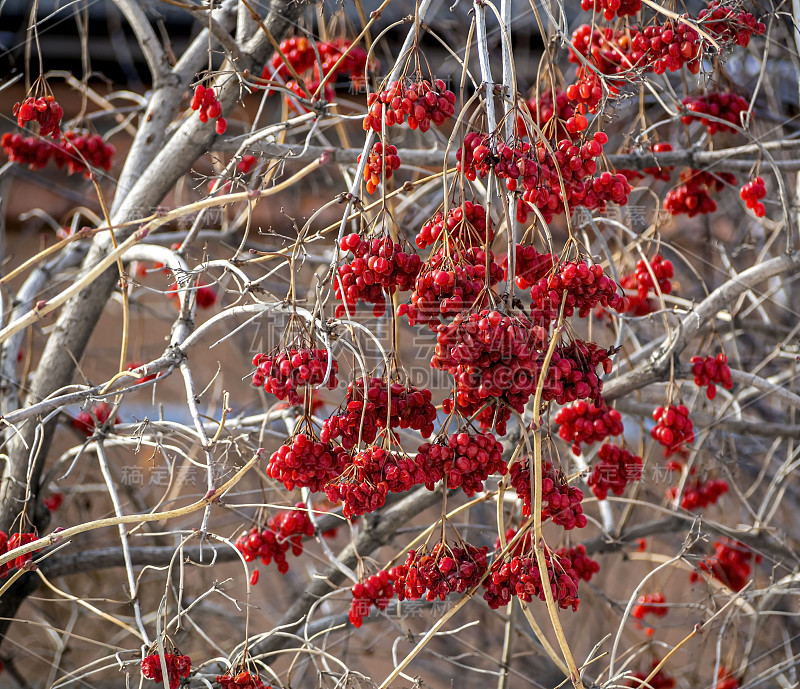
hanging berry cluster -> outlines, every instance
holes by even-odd
[[[401,161],[397,153],[397,148],[392,145],[385,145],[380,141],[376,141],[373,145],[372,149],[368,156],[367,164],[364,170],[364,179],[366,183],[366,189],[369,194],[373,194],[383,179],[385,169],[385,179],[389,179],[393,176],[393,171],[398,169],[401,165]],[[361,162],[361,156],[360,154],[357,161]]]
[[[418,600],[424,597],[427,601],[434,601],[437,597],[443,601],[451,593],[464,593],[478,585],[488,566],[487,560],[488,546],[479,548],[465,542],[462,547],[450,547],[440,542],[435,544],[429,554],[424,546],[421,550],[410,550],[405,563],[397,568],[397,577],[394,583],[394,589],[400,600]]]
[[[735,174],[722,172],[714,173],[688,168],[679,173],[681,184],[667,193],[664,202],[664,208],[672,215],[686,214],[691,218],[701,214],[710,214],[717,210],[717,203],[710,195],[711,191],[718,192],[724,189],[726,185],[736,185]]]
[[[637,599],[637,603],[633,608],[631,614],[634,619],[637,620],[636,625],[640,629],[642,626],[639,620],[644,620],[646,615],[653,615],[660,618],[665,616],[668,612],[668,608],[666,604],[666,598],[663,593],[654,593],[641,596]],[[646,634],[651,637],[654,633],[654,629],[650,627],[646,627]]]
[[[381,134],[383,123],[387,127],[407,123],[412,130],[419,128],[420,132],[427,132],[432,123],[438,127],[455,114],[456,95],[447,88],[445,82],[440,79],[432,81],[403,79],[390,82],[387,88],[378,93],[370,93],[367,100],[368,112],[363,121],[364,130],[372,129]]]
[[[598,562],[590,558],[587,554],[586,547],[582,544],[574,546],[561,548],[556,550],[556,554],[563,559],[569,560],[578,578],[588,582],[600,570],[600,566]]]
[[[90,135],[84,131],[68,130],[59,142],[52,142],[33,137],[23,137],[19,134],[5,133],[0,140],[4,152],[11,162],[27,165],[34,170],[43,168],[52,160],[58,168],[67,167],[68,174],[81,173],[88,178],[92,175],[84,160],[93,167],[108,171],[111,167],[115,148],[104,141],[100,135]]]
[[[711,355],[706,357],[695,356],[691,358],[692,370],[695,384],[700,387],[706,387],[706,394],[709,400],[713,400],[716,396],[716,385],[721,384],[725,389],[729,390],[733,388],[733,383],[729,367],[727,363],[727,358],[725,354],[721,353],[715,356]]]
[[[267,472],[270,477],[282,482],[287,490],[292,490],[296,487],[301,488],[308,488],[313,492],[323,491],[327,483],[339,476],[349,463],[349,456],[344,448],[329,442],[321,442],[309,434],[299,433],[282,445],[271,457]]]
[[[191,661],[190,656],[170,653],[166,653],[162,656],[167,669],[169,689],[177,689],[180,683],[181,678],[188,678],[191,671]],[[163,683],[164,679],[161,661],[161,656],[155,653],[145,657],[141,663],[141,671],[144,678],[149,679],[159,684]]]
[[[338,267],[338,277],[335,283],[335,297],[343,303],[336,306],[336,317],[341,317],[348,313],[353,314],[359,301],[375,304],[373,314],[378,318],[385,312],[386,294],[392,295],[396,290],[407,291],[414,282],[421,268],[422,260],[414,253],[406,253],[400,244],[385,236],[377,236],[365,239],[356,234],[351,234],[341,239],[340,248],[343,252],[350,252],[355,258]]]
[[[24,128],[28,122],[36,122],[39,126],[39,136],[44,137],[49,136],[57,140],[61,137],[61,130],[60,126],[63,115],[63,109],[51,94],[35,98],[30,96],[21,101],[14,104],[12,114],[17,118],[17,122],[20,127]]]
[[[766,210],[764,204],[760,202],[766,195],[766,187],[763,178],[758,176],[744,184],[741,188],[740,193],[740,197],[746,202],[747,208],[752,210],[757,217],[764,217]]]
[[[280,573],[285,575],[290,568],[285,555],[291,549],[293,556],[300,556],[303,551],[302,537],[314,536],[314,527],[309,517],[304,503],[300,502],[295,505],[295,509],[279,513],[268,520],[267,527],[263,529],[254,526],[248,531],[243,532],[235,542],[235,546],[248,563],[260,558],[263,565],[268,565],[274,560]]]
[[[215,128],[217,133],[221,135],[226,131],[227,125],[227,121],[222,115],[222,107],[220,102],[217,98],[216,93],[213,87],[206,87],[199,83],[195,89],[192,101],[190,106],[192,110],[199,111],[198,115],[201,122],[205,123],[211,120],[216,120]]]
[[[324,349],[312,348],[308,346],[297,346],[268,354],[262,353],[254,356],[253,365],[257,367],[252,380],[256,387],[263,387],[266,392],[273,394],[280,400],[288,399],[289,403],[293,405],[302,404],[302,399],[298,393],[300,389],[310,386],[315,387],[322,384],[328,374],[327,388],[332,390],[337,387],[338,363],[333,358],[328,369],[328,351]]]
[[[632,454],[624,448],[610,444],[603,444],[598,453],[599,461],[595,464],[587,480],[588,484],[599,500],[606,500],[609,491],[618,496],[622,495],[628,483],[632,483],[641,480],[642,470],[642,462],[641,457]]]
[[[708,131],[709,135],[713,135],[719,132],[732,132],[743,126],[741,114],[749,109],[748,101],[734,92],[714,92],[696,96],[685,97],[681,102],[689,112],[680,119],[685,125],[698,120]],[[729,122],[731,126],[724,124]]]
[[[602,399],[597,403],[581,400],[569,406],[562,407],[555,416],[554,421],[559,427],[559,436],[566,442],[570,444],[573,453],[577,455],[581,453],[580,445],[585,444],[589,445],[601,441],[610,436],[622,435],[624,428],[621,415],[617,410],[609,408]]]
[[[673,454],[686,452],[685,446],[693,443],[695,438],[692,421],[689,417],[689,411],[685,405],[675,405],[671,404],[667,407],[660,406],[654,410],[653,415],[656,424],[651,431],[651,437],[664,447],[664,457],[668,457]]]
[[[215,681],[224,689],[272,689],[264,684],[257,674],[251,673],[245,670],[234,675],[230,674],[220,675],[216,676]]]
[[[374,606],[380,610],[385,610],[394,594],[394,583],[400,574],[397,567],[389,571],[383,570],[366,578],[362,583],[357,583],[351,588],[352,600],[349,615],[350,622],[356,627],[361,627],[363,619],[369,615],[370,606]]]
[[[723,539],[714,543],[715,549],[714,555],[699,562],[697,566],[699,570],[708,573],[734,591],[740,591],[750,579],[753,561],[757,564],[761,562],[761,555],[756,554],[747,546],[740,542],[727,539]],[[700,575],[696,572],[692,572],[689,579],[694,582],[700,580]]]
[[[94,433],[96,427],[102,427],[107,423],[114,406],[104,402],[92,406],[91,412],[82,409],[72,421],[72,427],[90,438]],[[114,421],[114,425],[120,423],[119,417],[115,417]]]
[[[693,510],[704,509],[712,505],[716,504],[720,497],[729,491],[729,486],[726,480],[720,479],[695,479],[687,483],[684,489],[681,501],[681,507],[687,510]],[[678,487],[669,487],[666,493],[667,499],[672,500],[676,498],[678,491]]]
[[[588,522],[582,508],[583,492],[578,488],[568,484],[562,472],[548,462],[544,462],[542,468],[542,520],[551,519],[553,523],[561,526],[566,530],[585,527]],[[510,469],[510,483],[523,501],[522,513],[525,518],[531,515],[533,473],[529,458],[523,457],[520,461],[514,462]]]
[[[15,532],[9,537],[4,531],[0,530],[0,556],[16,548],[30,543],[37,540],[38,536],[32,532]],[[16,569],[19,570],[27,568],[31,565],[33,555],[39,551],[40,549],[33,552],[18,556],[14,559],[7,562],[0,566],[0,578],[4,579]]]

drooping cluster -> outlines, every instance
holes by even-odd
[[[696,96],[689,96],[682,99],[682,103],[689,113],[682,116],[681,120],[685,125],[698,120],[708,131],[709,135],[713,135],[719,132],[732,132],[743,125],[740,113],[748,111],[749,106],[748,101],[738,94],[731,92],[713,92]],[[724,123],[728,122],[730,126]]]
[[[427,467],[422,467],[412,458],[401,452],[394,452],[382,447],[370,447],[356,453],[352,458],[352,462],[339,477],[328,484],[325,489],[326,495],[331,502],[343,501],[343,516],[347,518],[360,516],[383,507],[388,493],[402,493],[408,491],[415,485],[427,483]]]
[[[372,149],[368,156],[367,164],[364,170],[364,177],[367,191],[370,195],[374,193],[384,177],[384,169],[385,171],[385,180],[391,179],[393,171],[399,168],[401,164],[401,160],[397,154],[397,148],[392,145],[385,145],[380,141],[376,141],[373,145]],[[360,154],[357,161],[361,162],[361,156]]]
[[[51,94],[35,98],[30,96],[13,106],[12,113],[17,119],[18,125],[24,128],[28,122],[36,122],[39,126],[39,136],[44,137],[49,136],[57,140],[61,137],[60,125],[63,115],[63,109]]]
[[[244,670],[234,675],[230,673],[216,676],[215,681],[224,689],[272,689],[264,684],[257,674],[250,673],[249,671]]]
[[[520,289],[529,289],[556,268],[558,264],[558,257],[551,253],[539,253],[534,246],[517,244],[515,251],[515,282]],[[505,277],[508,281],[508,264],[507,259],[504,263]]]
[[[347,312],[353,314],[359,301],[375,304],[372,312],[377,318],[385,312],[386,294],[393,294],[396,290],[405,291],[411,289],[423,263],[417,254],[404,252],[400,244],[385,236],[362,239],[358,234],[352,234],[343,238],[340,245],[341,251],[349,251],[355,257],[338,268],[338,278],[335,282],[335,298],[344,302],[336,306],[336,316],[341,317]]]
[[[206,87],[199,83],[195,89],[190,106],[192,110],[199,111],[198,115],[201,122],[205,123],[211,120],[216,120],[215,126],[217,134],[222,134],[226,131],[227,125],[227,121],[222,115],[222,109],[220,101],[217,98],[216,93],[213,87]]]
[[[712,0],[708,7],[700,12],[698,16],[698,22],[704,30],[717,40],[723,43],[734,43],[746,48],[752,35],[762,35],[766,29],[765,25],[757,20],[755,16],[739,8],[724,5],[720,0]]]
[[[641,479],[642,471],[642,458],[632,454],[627,450],[618,446],[606,443],[602,445],[598,453],[599,460],[594,466],[587,480],[588,484],[599,500],[606,500],[609,490],[618,496],[622,495],[627,485]]]
[[[723,353],[719,353],[718,355],[705,357],[695,356],[691,358],[692,369],[694,377],[695,384],[700,387],[706,387],[706,394],[709,400],[713,400],[716,396],[716,385],[721,384],[725,389],[729,390],[733,388],[733,383],[729,367],[727,363],[727,356]]]
[[[455,316],[466,309],[482,309],[488,304],[488,290],[503,279],[503,268],[495,261],[493,252],[475,247],[471,247],[465,250],[447,251],[443,248],[433,254],[425,264],[417,278],[408,304],[399,304],[397,311],[398,316],[407,316],[410,325],[425,324],[434,329],[441,323],[441,319]]]
[[[378,93],[374,92],[370,93],[367,100],[368,112],[363,121],[364,130],[372,129],[377,132],[381,132],[383,124],[387,127],[402,124],[407,121],[410,128],[426,132],[432,123],[438,127],[455,114],[456,95],[447,88],[445,82],[439,79],[433,81],[401,79],[390,82],[387,88]]]
[[[586,548],[582,543],[568,548],[564,547],[556,550],[556,554],[563,559],[569,560],[578,578],[588,582],[600,570],[600,566],[598,562],[592,559],[587,555]]]
[[[569,406],[562,407],[555,416],[554,420],[559,426],[559,435],[565,442],[569,443],[574,454],[578,455],[581,451],[580,445],[599,442],[610,436],[622,435],[624,428],[621,415],[617,410],[609,408],[602,397],[598,403],[588,402],[581,400]]]
[[[242,533],[234,544],[248,563],[260,558],[264,565],[269,565],[273,560],[282,574],[288,573],[289,567],[285,554],[291,549],[293,556],[300,556],[303,551],[302,537],[314,536],[314,527],[306,510],[305,504],[301,502],[295,505],[295,509],[281,512],[269,518],[266,528],[260,529],[256,526]]]
[[[568,484],[562,472],[548,462],[543,462],[542,471],[542,520],[551,519],[553,523],[561,526],[566,530],[586,527],[587,519],[582,509],[583,492],[578,488]],[[523,502],[523,516],[527,517],[531,516],[533,471],[528,457],[524,457],[520,460],[513,463],[510,469],[510,482]]]
[[[104,141],[100,135],[90,135],[85,132],[68,130],[58,143],[31,137],[23,137],[19,134],[5,133],[0,140],[5,154],[11,162],[27,165],[34,170],[44,168],[51,160],[60,168],[67,167],[69,174],[80,172],[88,178],[91,173],[84,160],[94,167],[108,171],[111,167],[115,148]]]
[[[538,99],[533,97],[527,101],[527,105],[534,121],[546,137],[557,141],[568,137],[575,139],[588,127],[588,120],[583,113],[576,109],[565,91],[557,87],[544,89]],[[527,129],[523,119],[519,124],[520,131]],[[553,92],[555,92],[555,106],[553,100]]]
[[[464,542],[464,547],[448,546],[440,542],[434,545],[430,553],[425,548],[409,551],[405,564],[397,568],[398,576],[394,583],[394,589],[400,600],[418,600],[424,597],[431,602],[437,598],[443,600],[451,593],[463,593],[476,586],[488,567],[487,557],[488,545],[479,548]]]
[[[746,544],[728,539],[723,539],[714,543],[715,549],[714,555],[699,562],[697,566],[699,570],[708,573],[734,591],[740,591],[750,579],[753,561],[757,564],[761,562],[761,555],[755,554]],[[694,582],[700,579],[698,572],[692,572],[689,579]]]
[[[486,210],[482,205],[464,201],[461,205],[448,209],[446,221],[442,212],[437,212],[434,217],[425,222],[415,239],[416,245],[421,249],[432,245],[441,240],[449,247],[466,249],[472,247],[482,247],[493,239],[494,235],[490,218],[487,224]]]
[[[709,479],[705,480],[698,478],[689,482],[685,485],[681,501],[681,507],[687,510],[693,510],[704,509],[712,505],[716,504],[720,497],[729,491],[729,484],[724,479]],[[674,500],[677,495],[678,487],[671,487],[667,489],[666,495],[669,500]]]
[[[653,615],[660,618],[665,616],[668,612],[668,608],[666,604],[666,598],[663,593],[654,593],[640,596],[637,600],[637,604],[633,607],[631,614],[634,619],[637,620],[636,625],[639,629],[643,626],[640,621],[644,619],[646,615]],[[646,627],[646,634],[651,637],[654,633],[654,629],[650,627]]]
[[[381,428],[418,430],[426,438],[433,433],[433,423],[436,418],[436,410],[432,402],[432,392],[426,388],[418,388],[409,382],[403,384],[397,381],[387,384],[386,378],[372,377],[367,380],[367,392],[364,396],[364,379],[359,377],[348,384],[346,401],[340,413],[332,416],[324,422],[321,436],[326,442],[337,437],[346,449],[351,449],[360,441],[372,444]]]
[[[523,556],[515,556],[509,559],[497,559],[490,568],[490,575],[482,582],[485,589],[484,598],[491,609],[497,609],[507,604],[514,595],[523,601],[530,602],[536,597],[544,601],[545,597],[541,574],[534,554]],[[545,558],[552,596],[557,605],[563,609],[571,608],[576,611],[579,603],[578,590],[579,575],[572,567],[570,560],[557,554],[545,551]]]
[[[740,189],[740,197],[746,202],[747,208],[752,210],[757,217],[763,217],[766,212],[765,206],[761,201],[766,195],[766,187],[762,177],[758,176],[753,179],[746,182]]]
[[[640,10],[642,5],[641,0],[581,0],[581,8],[585,11],[589,11],[602,12],[604,17],[608,21],[612,21],[615,17],[635,16]]]
[[[497,473],[504,475],[508,472],[507,465],[502,456],[503,450],[502,444],[490,433],[472,433],[461,431],[449,435],[448,446],[451,452],[441,467],[449,489],[461,488],[469,497],[484,490],[484,481],[492,474]]]
[[[0,555],[4,555],[8,552],[16,548],[30,543],[37,540],[38,536],[32,532],[15,532],[9,537],[4,531],[0,530]],[[33,552],[18,556],[14,559],[7,562],[0,566],[0,579],[4,579],[16,569],[25,569],[31,565],[33,555],[41,549]]]
[[[564,302],[564,317],[571,317],[576,310],[581,318],[587,317],[595,307],[599,306],[625,313],[628,307],[627,298],[619,294],[616,283],[604,273],[602,267],[598,264],[591,265],[584,261],[564,262],[558,270],[552,272],[549,276],[540,278],[531,288],[531,297],[534,308],[553,310],[557,312]]]
[[[177,689],[180,683],[181,678],[188,678],[191,671],[191,661],[190,656],[170,653],[165,653],[163,657],[168,673],[169,689]],[[141,671],[144,678],[149,679],[159,684],[164,681],[161,661],[161,657],[156,652],[145,657],[141,663]]]
[[[664,208],[672,215],[686,214],[691,218],[701,214],[710,214],[717,210],[717,203],[710,195],[711,191],[720,192],[726,185],[732,185],[736,184],[735,174],[722,172],[714,173],[688,168],[679,173],[681,184],[667,193],[664,202]]]
[[[269,353],[256,354],[251,362],[256,368],[252,381],[256,387],[263,387],[266,392],[273,394],[280,400],[288,399],[290,404],[295,405],[303,403],[298,391],[307,386],[319,386],[324,381],[328,367],[328,351],[324,349],[312,348],[308,346],[299,346]],[[335,389],[337,385],[338,363],[332,359],[327,384],[328,389]]]
[[[673,454],[686,452],[685,446],[694,442],[695,436],[692,422],[689,416],[689,412],[686,406],[670,404],[666,407],[660,406],[653,411],[653,418],[656,424],[651,431],[651,437],[664,447],[664,457],[668,457]]]
[[[380,610],[385,610],[394,595],[394,583],[399,575],[399,568],[392,568],[390,571],[382,570],[377,573],[366,578],[363,582],[355,584],[351,590],[353,598],[351,604],[349,615],[349,620],[356,627],[361,627],[364,618],[368,616],[370,607],[374,605]]]
[[[96,427],[102,427],[107,423],[113,409],[113,405],[103,402],[92,406],[91,411],[81,410],[78,414],[72,421],[72,427],[88,437],[92,437]],[[115,417],[113,424],[121,423],[119,417]]]

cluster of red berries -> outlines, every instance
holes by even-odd
[[[527,101],[527,105],[534,121],[546,137],[557,141],[566,138],[578,138],[583,131],[588,127],[588,120],[583,113],[576,109],[565,91],[557,87],[545,89],[538,98],[532,97]],[[520,130],[526,130],[524,119],[520,117],[518,126]],[[555,105],[553,99],[553,92],[555,92]]]
[[[580,318],[586,318],[596,306],[602,306],[608,309],[613,309],[621,313],[628,309],[628,299],[617,292],[617,285],[611,278],[604,274],[602,267],[598,264],[589,265],[584,261],[562,263],[560,268],[541,278],[531,288],[532,308],[558,312],[564,302],[564,317],[570,317],[577,310]]]
[[[484,206],[464,200],[463,204],[450,209],[445,220],[443,213],[439,210],[434,217],[425,222],[415,239],[416,246],[422,249],[432,245],[440,240],[445,241],[448,247],[460,248],[481,247],[492,241],[494,236],[491,219],[488,219],[488,234],[486,212]]]
[[[755,555],[750,548],[741,542],[724,539],[714,543],[715,549],[714,555],[698,563],[698,569],[707,572],[734,591],[739,591],[746,585],[750,578],[752,570],[752,562],[761,563],[761,555]],[[689,579],[694,582],[700,580],[700,575],[696,572],[692,572]]]
[[[221,685],[222,689],[272,689],[264,684],[257,674],[253,674],[247,671],[243,671],[235,675],[229,674],[216,676],[216,682]]]
[[[415,460],[399,452],[394,452],[381,447],[370,447],[356,453],[353,457],[352,462],[337,479],[330,482],[325,488],[326,495],[331,502],[343,501],[343,516],[347,518],[360,516],[383,507],[388,493],[402,493],[408,491],[415,485],[428,483],[429,468],[420,466]]]
[[[655,593],[653,594],[646,594],[638,598],[637,603],[633,608],[631,615],[635,620],[643,620],[646,615],[650,614],[659,617],[664,617],[668,612],[668,608],[666,605],[666,597],[661,593]],[[651,637],[654,633],[654,629],[650,627],[646,627],[646,634]],[[637,621],[636,626],[641,629],[642,625]]]
[[[450,452],[446,453],[440,466],[449,489],[461,488],[469,497],[484,490],[484,481],[491,475],[496,473],[504,475],[508,472],[507,465],[502,456],[503,450],[502,444],[490,433],[470,433],[463,430],[450,435],[447,446]]]
[[[553,352],[544,387],[542,400],[547,401],[554,401],[562,405],[581,399],[600,400],[603,383],[597,372],[599,366],[607,374],[611,372],[613,363],[610,357],[614,351],[613,347],[607,350],[593,342],[576,339],[569,343],[558,345]]]
[[[593,468],[586,482],[599,500],[606,500],[609,490],[618,496],[622,495],[628,483],[636,482],[641,479],[642,471],[642,462],[641,457],[632,454],[627,450],[618,446],[606,443],[601,446],[598,454],[599,460]]]
[[[561,526],[566,530],[586,527],[587,519],[582,509],[583,492],[578,488],[568,484],[563,473],[548,462],[544,462],[542,468],[542,519],[551,519],[553,523]],[[525,457],[513,464],[510,469],[510,483],[523,501],[523,516],[529,517],[531,513],[533,473],[529,458]]]
[[[478,312],[459,314],[449,323],[438,326],[436,347],[431,362],[433,368],[449,372],[455,379],[455,397],[445,399],[443,405],[444,413],[450,413],[456,408],[467,417],[480,412],[476,418],[480,422],[482,430],[488,430],[493,426],[500,435],[504,434],[507,421],[511,414],[507,406],[522,413],[525,403],[535,391],[543,354],[541,350],[547,334],[542,327],[535,328],[524,316],[515,317],[504,315],[498,311],[484,309]]]
[[[539,253],[534,246],[517,244],[515,251],[515,282],[520,289],[529,289],[556,268],[558,264],[558,257],[551,253]],[[505,272],[505,279],[508,280],[508,263],[506,259],[503,265]]]
[[[643,681],[649,676],[650,672],[637,672],[631,673],[627,686],[637,689],[647,686],[653,689],[674,689],[676,682],[674,677],[667,675],[662,668],[650,679],[647,685],[643,685]],[[660,664],[660,659],[654,657],[651,669],[655,669]]]
[[[610,436],[622,435],[624,428],[621,415],[617,410],[609,408],[602,398],[596,403],[581,400],[570,406],[564,406],[555,414],[554,422],[560,426],[559,435],[565,442],[569,443],[574,454],[578,455],[581,451],[581,443],[588,445],[601,441]]]
[[[741,113],[747,111],[749,106],[746,99],[732,92],[714,92],[698,96],[690,96],[683,99],[682,103],[689,113],[681,117],[683,124],[689,124],[693,121],[699,120],[703,126],[707,128],[709,135],[713,135],[719,132],[732,132],[737,128],[742,126]],[[728,122],[731,126],[725,124],[717,120]],[[715,118],[710,120],[708,116]]]
[[[375,192],[383,177],[385,168],[385,177],[387,180],[391,178],[394,170],[398,169],[402,163],[397,153],[397,148],[392,145],[385,145],[380,141],[376,141],[373,146],[371,151],[368,156],[367,164],[364,170],[364,179],[366,183],[367,193],[372,194]],[[357,161],[361,162],[361,156],[360,154]]]
[[[302,537],[314,536],[314,528],[303,502],[297,503],[294,510],[285,511],[269,518],[266,528],[260,529],[256,526],[242,533],[235,542],[235,546],[248,563],[260,558],[264,565],[268,565],[274,560],[280,573],[284,574],[288,572],[289,566],[286,560],[286,553],[291,547],[292,555],[299,556],[303,551]]]
[[[651,431],[651,437],[664,447],[664,457],[668,457],[673,454],[685,451],[684,445],[688,445],[694,442],[695,436],[692,422],[689,416],[689,412],[686,406],[670,404],[667,408],[660,406],[653,411],[653,418],[656,424]]]
[[[378,318],[385,312],[385,294],[393,294],[396,290],[405,291],[411,289],[421,268],[422,260],[414,253],[404,253],[400,244],[385,236],[377,236],[370,239],[362,239],[358,234],[350,234],[342,239],[340,245],[341,251],[349,251],[355,257],[338,268],[338,278],[335,284],[335,298],[345,303],[336,306],[336,318],[342,317],[346,313],[354,314],[358,300],[374,304],[373,313]]]
[[[337,437],[346,449],[354,448],[359,442],[371,443],[376,439],[379,428],[400,428],[420,431],[424,437],[429,437],[433,431],[433,423],[436,417],[436,410],[432,402],[432,392],[426,388],[417,389],[413,384],[403,384],[396,381],[388,385],[384,378],[373,377],[368,380],[366,398],[364,394],[364,379],[358,378],[348,384],[347,395],[342,413],[334,415],[324,422],[321,437],[325,443]]]
[[[488,568],[487,556],[488,546],[479,548],[464,542],[464,547],[450,547],[440,542],[434,545],[429,554],[425,546],[420,550],[410,550],[404,565],[397,568],[398,576],[394,583],[394,589],[400,600],[418,600],[424,597],[428,602],[437,599],[443,600],[451,593],[464,593],[477,585]]]
[[[563,559],[569,560],[578,578],[588,582],[600,570],[600,566],[598,562],[592,559],[587,555],[585,546],[580,544],[569,548],[565,547],[556,550],[556,554]]]
[[[361,627],[364,618],[368,616],[370,607],[374,605],[380,610],[385,610],[394,594],[394,583],[399,575],[399,568],[393,568],[389,570],[382,570],[377,573],[366,578],[363,583],[356,583],[351,590],[353,597],[349,614],[349,620],[356,627]]]
[[[696,479],[691,482],[686,484],[681,501],[681,507],[687,510],[693,510],[704,509],[716,503],[722,495],[729,491],[729,486],[726,480],[720,479],[710,479],[706,480]],[[669,500],[674,500],[677,495],[677,487],[669,487],[666,494]]]
[[[61,135],[60,125],[64,110],[51,94],[37,98],[28,97],[21,102],[14,103],[12,114],[16,116],[18,125],[24,128],[27,122],[37,122],[39,126],[39,136],[44,137],[50,136],[54,139],[59,139]]]
[[[720,192],[727,184],[732,185],[736,183],[735,174],[726,172],[715,173],[687,168],[680,173],[681,184],[667,193],[664,202],[664,208],[672,215],[687,214],[690,218],[700,214],[710,214],[717,210],[717,203],[710,195],[711,191]]]
[[[758,176],[744,184],[740,191],[740,197],[746,202],[747,208],[751,209],[757,217],[764,217],[766,210],[764,204],[759,201],[766,196],[766,187],[763,178]]]
[[[765,25],[757,20],[753,15],[743,10],[723,5],[720,0],[713,0],[706,9],[702,10],[698,16],[698,22],[712,37],[723,43],[734,43],[746,48],[752,35],[762,35],[766,29]]]
[[[608,21],[612,21],[615,16],[620,17],[633,16],[639,12],[642,4],[640,0],[581,0],[581,6],[582,10],[587,11],[602,12],[604,17]]]
[[[350,458],[345,449],[338,445],[321,442],[309,435],[302,433],[296,435],[272,454],[266,473],[272,478],[281,481],[288,491],[297,487],[308,488],[313,492],[323,491],[326,484],[340,475],[350,462]]]
[[[313,67],[316,59],[314,47],[306,37],[292,37],[281,41],[280,50],[284,58],[299,75]],[[292,74],[281,58],[281,54],[275,52],[272,56],[262,75],[263,78],[269,78],[273,74],[286,82]]]
[[[199,118],[201,122],[205,123],[211,120],[216,120],[216,132],[221,135],[226,131],[227,125],[227,121],[222,115],[222,109],[221,104],[217,98],[215,90],[211,87],[206,87],[199,83],[195,90],[190,106],[192,110],[199,111]]]
[[[328,351],[324,349],[313,349],[307,346],[302,346],[269,353],[256,354],[251,362],[257,367],[252,380],[254,386],[264,388],[266,392],[274,394],[280,400],[288,399],[290,404],[297,405],[303,402],[297,390],[305,386],[318,386],[323,382],[328,366]],[[337,387],[338,362],[332,360],[327,386],[331,390]]]
[[[90,412],[82,409],[77,416],[72,421],[72,427],[89,437],[93,435],[96,426],[101,427],[108,422],[113,406],[105,402],[93,406]],[[121,422],[118,416],[114,421],[115,425]]]
[[[515,556],[507,560],[498,559],[492,565],[489,576],[482,583],[485,589],[484,598],[491,609],[497,609],[507,604],[514,595],[524,602],[531,602],[535,596],[544,601],[545,597],[541,576],[536,559],[532,554],[528,556]],[[555,553],[544,552],[552,596],[560,608],[577,610],[579,602],[578,591],[578,574],[572,567],[570,560]]]
[[[169,689],[175,689],[179,686],[181,678],[188,678],[191,671],[191,660],[189,656],[169,653],[165,653],[163,657],[168,673]],[[156,652],[145,657],[141,663],[141,671],[144,678],[152,680],[159,684],[164,681],[162,669],[161,658]]]
[[[649,262],[650,270],[648,270],[648,263],[643,259],[638,260],[634,273],[621,276],[620,283],[624,290],[628,290],[627,296],[629,303],[626,313],[636,316],[642,316],[652,313],[658,308],[659,302],[649,296],[651,291],[655,292],[654,288],[657,282],[660,294],[669,294],[672,289],[671,279],[674,275],[674,268],[672,262],[664,259],[660,254],[656,254]],[[654,283],[650,271],[655,275],[656,283]],[[602,317],[602,312],[595,312],[598,316]],[[631,293],[635,289],[635,294]]]
[[[397,311],[398,316],[407,316],[410,325],[425,324],[434,329],[441,323],[441,319],[454,316],[466,309],[481,309],[488,303],[488,289],[503,280],[503,269],[495,260],[492,252],[474,246],[465,250],[447,251],[443,248],[432,255],[417,278],[408,304],[399,304]]]
[[[690,362],[692,366],[695,384],[700,387],[707,386],[706,394],[709,400],[713,400],[716,395],[716,384],[721,384],[725,389],[729,390],[733,388],[733,383],[729,367],[727,363],[727,358],[725,354],[721,353],[717,355],[705,357],[695,356],[691,358]]]
[[[32,532],[14,533],[9,537],[4,531],[0,530],[0,555],[4,555],[8,552],[18,547],[28,544],[38,539],[36,534]],[[15,569],[24,569],[30,565],[34,553],[39,552],[39,549],[34,552],[20,555],[13,560],[11,560],[0,566],[0,578],[4,579]]]
[[[18,134],[4,133],[0,141],[5,154],[11,162],[28,165],[30,169],[42,169],[52,160],[59,168],[67,167],[69,174],[81,172],[88,178],[91,174],[84,161],[85,159],[92,167],[110,170],[115,148],[107,143],[98,135],[89,135],[83,132],[68,130],[60,141],[56,143],[32,137],[23,137]]]
[[[444,81],[437,79],[432,82],[426,80],[414,81],[406,79],[389,82],[388,87],[379,93],[370,93],[367,100],[368,112],[363,121],[364,130],[372,129],[380,134],[384,122],[387,127],[408,122],[410,128],[426,132],[432,123],[438,127],[455,114],[456,95],[447,88]]]

